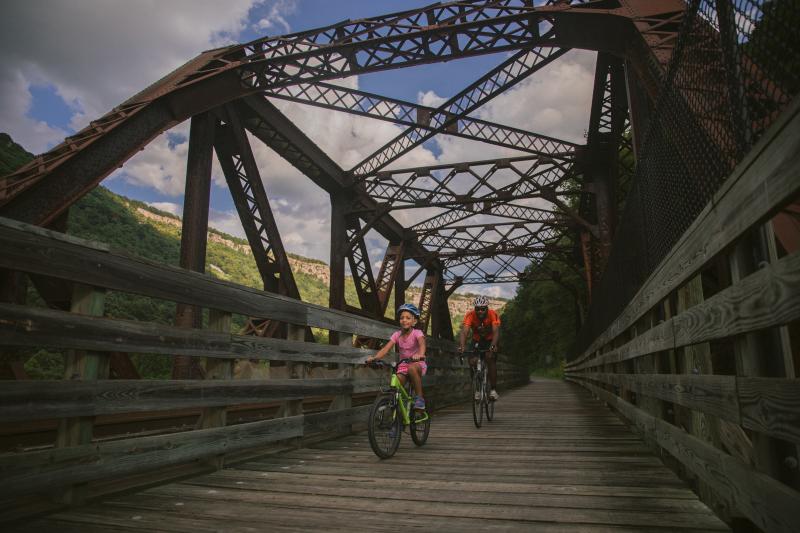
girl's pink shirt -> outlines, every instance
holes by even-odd
[[[403,335],[402,329],[392,334],[391,339],[397,345],[400,358],[409,358],[418,353],[420,348],[419,339],[425,337],[422,331],[418,329],[412,329],[408,335]]]

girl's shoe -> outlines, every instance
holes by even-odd
[[[414,400],[414,409],[417,410],[425,410],[425,403],[424,398],[416,396]]]

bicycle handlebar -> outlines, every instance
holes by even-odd
[[[409,364],[419,362],[409,358],[400,359],[396,364],[384,361],[379,359],[373,360],[365,364],[376,368],[387,367],[394,368],[399,365],[404,363]]]

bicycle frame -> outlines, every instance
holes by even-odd
[[[413,400],[407,391],[405,386],[401,383],[397,374],[393,371],[389,387],[390,391],[395,395],[396,404],[398,407],[404,425],[410,425],[411,421],[410,417]],[[429,418],[427,411],[423,411],[423,416],[414,420],[417,422],[423,422]]]

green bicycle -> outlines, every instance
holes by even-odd
[[[410,380],[403,386],[394,370],[396,366],[404,362],[411,363],[411,359],[403,359],[395,365],[386,363],[382,361],[374,361],[368,364],[374,367],[389,367],[393,370],[388,388],[382,388],[380,393],[375,400],[370,411],[368,423],[368,434],[371,447],[374,453],[381,459],[387,459],[393,456],[398,449],[404,427],[409,427],[412,440],[418,446],[424,445],[429,435],[430,429],[430,416],[429,407],[424,411],[413,410],[413,400],[409,392]]]

